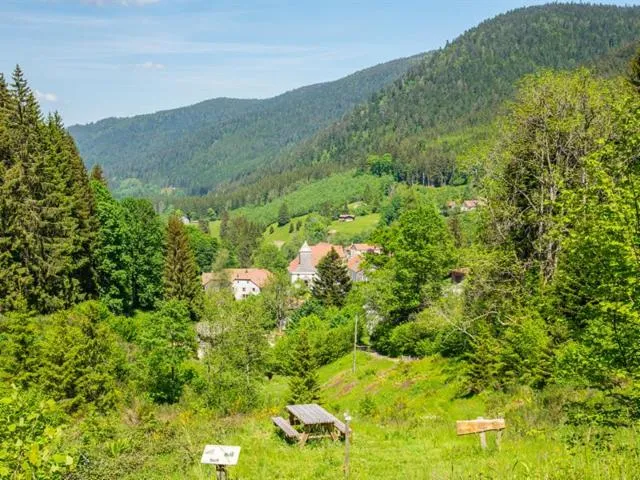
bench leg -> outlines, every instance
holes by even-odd
[[[309,434],[305,432],[306,433],[302,433],[300,437],[299,444],[301,447],[305,446],[307,440],[309,436]]]

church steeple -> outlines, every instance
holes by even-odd
[[[305,270],[309,270],[313,269],[312,251],[307,242],[305,241],[299,251],[299,264],[301,268]]]

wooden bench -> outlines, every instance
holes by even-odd
[[[278,417],[272,417],[272,421],[274,425],[280,428],[284,435],[287,439],[300,440],[300,433],[294,429],[288,421],[281,417],[277,416]]]

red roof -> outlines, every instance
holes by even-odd
[[[268,270],[256,268],[241,268],[239,269],[225,269],[224,272],[228,277],[231,282],[238,280],[245,280],[250,281],[262,289],[268,282],[272,274]],[[201,281],[203,286],[219,277],[215,273],[207,272],[202,274]]]
[[[355,243],[350,247],[360,252],[376,253],[380,251],[380,247],[374,245],[363,243]]]
[[[312,254],[312,263],[315,268],[320,261],[330,252],[333,247],[341,259],[346,257],[343,247],[339,245],[333,245],[329,243],[324,242],[316,244],[310,247]],[[289,271],[292,272],[299,266],[299,256],[297,256],[289,263]]]
[[[256,268],[247,268],[243,269],[224,269],[232,282],[236,280],[247,280],[252,282],[259,287],[262,288],[267,284],[272,274],[268,270]]]
[[[359,256],[354,256],[349,259],[347,265],[349,270],[350,270],[354,272],[358,272],[362,270],[362,268],[360,265],[363,260],[364,260],[363,257]]]

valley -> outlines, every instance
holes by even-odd
[[[454,35],[437,49],[360,70],[338,80],[306,86],[266,99],[215,98],[177,109],[65,127],[62,115],[48,108],[56,96],[35,88],[20,65],[0,81],[0,480],[206,479],[217,475],[213,465],[202,463],[204,445],[239,446],[239,463],[229,467],[229,479],[635,479],[640,471],[640,283],[640,196],[640,6],[551,3],[508,10]],[[170,18],[177,29],[182,9],[212,7],[185,3],[117,1],[66,5],[73,17],[54,16],[48,1],[28,5],[49,13],[29,19],[41,26],[90,22],[97,32],[138,19],[143,52],[169,50],[164,64],[131,56],[117,68],[84,67],[84,75],[97,68],[110,83],[125,69],[162,83],[193,68],[179,62],[251,57],[251,68],[293,70],[306,62],[349,62],[355,50],[375,48],[365,42],[338,52],[303,46],[205,42],[201,39],[236,27],[233,21],[202,24],[188,17],[192,41],[152,36],[146,29]],[[456,421],[492,420],[483,449],[479,434],[458,435]],[[255,18],[249,35],[266,35]],[[373,6],[361,18],[377,18]],[[292,20],[285,34],[297,34]]]

